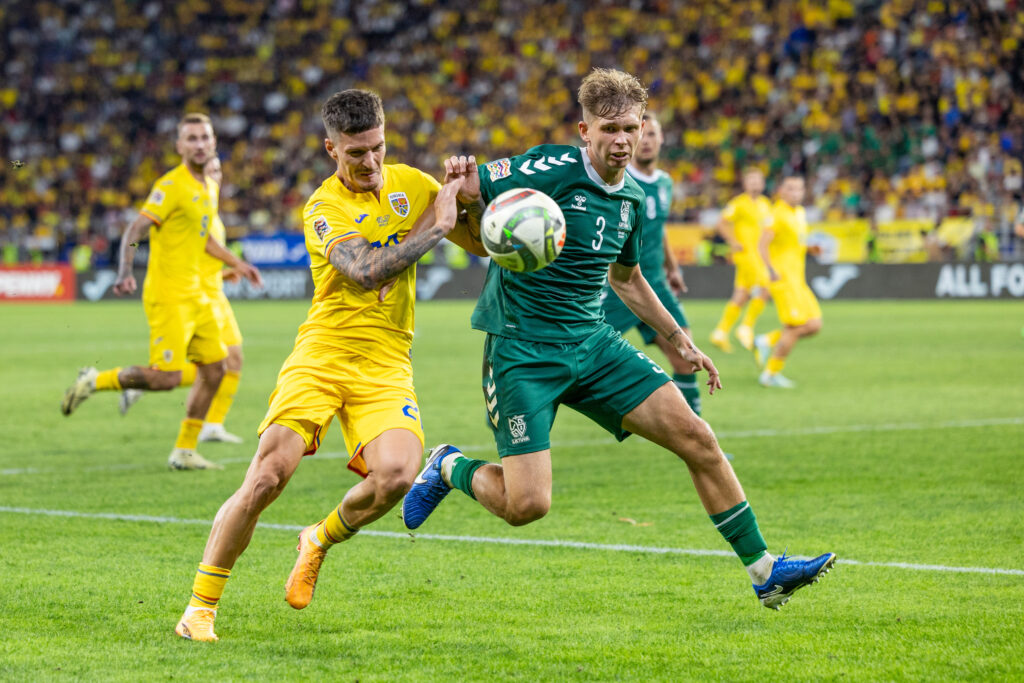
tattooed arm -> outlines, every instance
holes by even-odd
[[[461,186],[461,179],[443,185],[437,196],[434,205],[434,220],[432,225],[421,229],[422,225],[419,221],[416,227],[398,244],[375,248],[364,237],[357,237],[337,244],[329,256],[330,263],[340,272],[367,290],[376,289],[399,274],[415,262],[442,239],[451,232],[455,224],[457,215],[456,194]]]

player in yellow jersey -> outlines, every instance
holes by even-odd
[[[723,312],[722,317],[711,335],[711,340],[714,345],[726,352],[731,352],[732,348],[728,336],[731,329],[738,319],[744,305],[749,304],[746,314],[736,332],[737,338],[746,349],[751,350],[753,346],[755,324],[766,305],[769,297],[767,272],[759,252],[759,242],[762,230],[771,224],[772,209],[770,200],[764,195],[765,179],[759,168],[751,167],[744,170],[742,178],[743,193],[732,199],[723,210],[718,229],[732,250],[735,267],[735,276],[733,293]]]
[[[182,163],[157,180],[139,215],[126,230],[122,238],[115,294],[130,294],[138,288],[132,270],[136,246],[145,230],[150,232],[150,258],[143,289],[143,304],[150,330],[150,365],[98,371],[91,367],[83,369],[65,394],[61,411],[68,416],[96,390],[120,391],[130,388],[154,391],[169,390],[179,385],[189,359],[198,363],[198,379],[187,398],[186,413],[167,464],[174,469],[206,469],[218,467],[195,452],[199,432],[211,402],[223,376],[226,351],[208,298],[203,293],[200,282],[200,258],[205,252],[223,261],[255,284],[263,283],[256,268],[238,258],[210,236],[211,222],[217,211],[218,184],[205,176],[202,168],[215,153],[216,141],[209,118],[201,114],[186,114],[178,124],[177,151],[182,157]]]
[[[345,540],[389,511],[411,487],[422,460],[423,434],[412,378],[411,348],[415,294],[415,262],[444,237],[480,253],[479,234],[472,238],[465,222],[455,232],[461,176],[443,186],[420,170],[399,164],[383,165],[385,153],[384,114],[380,98],[370,91],[348,90],[330,96],[321,111],[327,135],[324,146],[338,168],[308,200],[303,213],[306,245],[310,255],[315,291],[307,320],[300,326],[293,351],[283,364],[262,425],[257,451],[240,488],[219,509],[194,581],[191,600],[175,630],[178,635],[194,640],[217,641],[213,626],[217,605],[232,567],[247,546],[260,513],[280,494],[304,455],[315,454],[333,417],[337,416],[350,459],[348,467],[364,477],[323,520],[304,529],[299,536],[299,557],[286,585],[286,600],[298,610],[310,602],[320,567],[329,546]]]
[[[242,438],[225,430],[223,422],[233,402],[239,382],[242,365],[242,336],[229,301],[223,291],[224,279],[237,279],[241,274],[232,269],[225,270],[223,261],[205,253],[200,257],[200,276],[203,292],[210,300],[227,353],[224,376],[214,396],[199,435],[199,442],[212,441],[242,443]],[[222,184],[222,169],[220,159],[214,155],[203,167],[204,175],[216,182],[218,189]],[[122,416],[140,399],[144,392],[138,389],[123,389],[119,405]],[[226,244],[226,230],[218,212],[214,212],[211,224],[211,236],[222,244]],[[180,386],[192,386],[197,375],[198,366],[193,362],[184,367]]]
[[[792,388],[795,384],[781,373],[787,358],[798,339],[811,336],[819,332],[822,326],[822,313],[816,297],[806,283],[805,274],[807,227],[805,211],[802,205],[805,192],[805,183],[803,177],[793,175],[784,177],[779,190],[779,198],[773,208],[773,224],[762,233],[760,244],[760,251],[769,273],[769,288],[780,320],[784,327],[767,334],[758,335],[755,341],[755,353],[759,361],[767,361],[758,382],[767,387]]]

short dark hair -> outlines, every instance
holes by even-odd
[[[321,111],[322,120],[329,136],[339,133],[350,135],[361,133],[384,125],[385,119],[382,102],[379,96],[371,91],[356,89],[349,89],[333,94],[323,105]]]

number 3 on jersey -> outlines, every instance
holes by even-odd
[[[596,222],[598,229],[595,238],[592,243],[592,247],[595,251],[599,250],[603,242],[603,231],[607,222],[603,216],[597,216]]]

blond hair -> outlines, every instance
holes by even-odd
[[[578,100],[583,110],[584,118],[614,118],[632,110],[639,104],[641,117],[646,109],[648,95],[646,89],[635,76],[615,69],[594,68],[583,80],[578,92]]]
[[[189,124],[206,124],[210,126],[212,131],[212,121],[209,116],[201,113],[186,113],[179,121],[177,125],[177,132],[179,136],[183,127]]]

